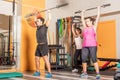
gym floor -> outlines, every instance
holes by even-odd
[[[95,77],[95,73],[93,71],[89,71],[88,73],[89,75],[88,79],[82,79],[79,77],[80,73],[79,74],[77,73],[73,73],[69,71],[60,70],[62,71],[58,70],[60,71],[53,70],[55,71],[52,71],[53,77],[49,79],[50,78],[45,78],[44,75],[45,77],[45,72],[43,72],[45,71],[41,72],[41,76],[40,77],[36,77],[32,76],[32,73],[34,72],[27,72],[23,73],[24,77],[22,78],[17,78],[3,79],[1,80],[96,80]],[[101,71],[101,80],[113,80],[113,78],[114,70],[109,70],[105,71]]]

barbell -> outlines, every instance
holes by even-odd
[[[40,11],[39,12],[39,13],[43,12],[54,9],[66,6],[69,4],[67,3],[63,3],[65,4],[58,5],[54,7]],[[36,15],[33,13],[29,13],[31,14],[28,14],[24,17],[27,18],[31,16]]]
[[[104,8],[112,5],[110,4],[104,4],[100,7]],[[90,8],[86,9],[86,11],[93,10],[93,9],[97,9],[97,7],[92,7],[94,8]],[[81,11],[83,10],[79,10],[75,12],[75,14],[83,12]]]

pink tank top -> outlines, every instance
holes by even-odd
[[[96,35],[96,33],[93,27],[88,28],[86,27],[83,32],[83,47],[97,46]]]

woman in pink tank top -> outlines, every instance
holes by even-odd
[[[100,15],[100,7],[98,7],[98,14],[96,20],[96,22],[94,18],[90,17],[84,18],[84,14],[85,10],[82,11],[82,13],[81,17],[84,29],[83,30],[83,42],[82,55],[82,59],[83,73],[79,76],[82,77],[88,77],[87,70],[87,63],[89,59],[87,58],[90,57],[94,64],[94,65],[96,72],[97,76],[96,74],[96,79],[100,79],[99,68],[97,60],[97,46],[96,35],[96,31],[98,22]]]

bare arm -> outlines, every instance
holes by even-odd
[[[51,14],[49,9],[48,12],[48,19],[45,24],[47,25],[45,26],[49,26],[51,19]]]
[[[95,23],[94,27],[95,25],[95,29],[97,29],[98,24],[100,16],[100,6],[98,6],[98,10],[96,19]]]
[[[84,14],[85,10],[82,10],[81,15],[81,19],[84,29],[86,26],[84,16]]]
[[[37,25],[36,23],[37,21],[38,10],[36,9],[33,10],[34,16],[34,21],[36,27]]]
[[[80,36],[83,40],[83,33],[81,33]]]
[[[74,37],[78,37],[77,36],[74,29],[75,25],[76,24],[72,24],[72,32]]]

